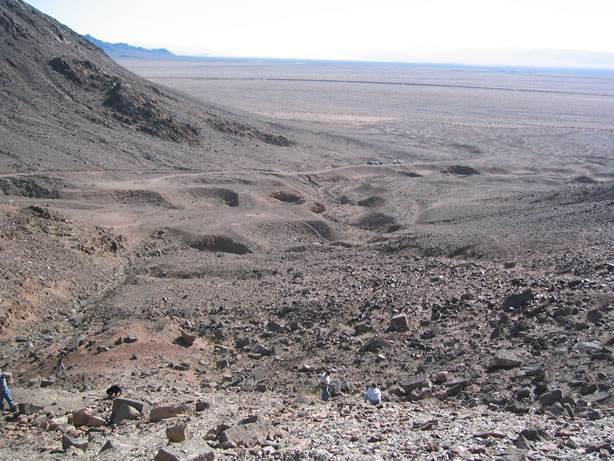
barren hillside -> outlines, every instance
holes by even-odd
[[[164,87],[126,71],[83,38],[18,0],[0,0],[0,161],[0,367],[14,375],[10,388],[18,408],[1,413],[0,459],[65,459],[67,455],[98,459],[594,459],[614,456],[613,424],[614,202],[611,119],[605,102],[587,119],[595,93],[573,93],[574,108],[552,122],[551,107],[562,107],[555,95],[532,92],[535,104],[499,88],[487,94],[512,105],[470,104],[472,88],[429,92],[421,86],[408,96],[417,102],[405,110],[400,93],[338,92],[346,97],[300,100],[279,96],[289,111],[280,117],[272,98],[259,116],[246,98],[240,110],[229,107],[230,100],[210,102],[190,86]],[[333,369],[332,401],[321,402],[317,382],[324,369]],[[383,392],[382,406],[364,403],[362,392],[375,380]],[[322,113],[340,110],[380,111],[378,117]],[[64,349],[66,376],[55,377],[55,357]],[[104,392],[112,383],[122,386],[122,396],[114,399]],[[290,110],[310,102],[311,120]]]

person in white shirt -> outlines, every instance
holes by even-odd
[[[370,403],[376,405],[380,404],[381,402],[381,391],[377,388],[377,384],[372,382],[371,386],[364,395],[365,400]]]
[[[330,375],[332,372],[331,370],[327,370],[321,375],[320,380],[320,386],[322,390],[322,399],[323,401],[327,401],[330,396],[330,392],[329,387],[331,383],[331,379]]]

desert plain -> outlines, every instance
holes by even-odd
[[[423,459],[593,459],[614,457],[613,363],[614,259],[614,80],[611,72],[556,69],[489,68],[409,64],[178,58],[158,61],[111,59],[81,37],[18,1],[0,2],[3,59],[0,123],[0,367],[13,374],[12,394],[20,409],[2,414],[0,457],[10,459]],[[333,399],[321,402],[317,379],[324,370],[333,369]],[[362,394],[373,380],[383,390],[382,406],[364,403]],[[55,356],[66,349],[66,377],[55,378]],[[114,403],[104,390],[118,383],[124,392]],[[173,435],[184,427],[187,441],[173,441]]]

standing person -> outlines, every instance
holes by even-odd
[[[376,383],[374,382],[373,382],[370,387],[364,395],[365,400],[372,404],[377,405],[381,404],[381,392],[378,388]]]
[[[64,378],[66,375],[64,363],[63,364],[66,354],[64,350],[62,350],[56,359],[56,378],[60,378],[60,373]]]
[[[322,390],[322,399],[323,401],[327,401],[330,396],[330,392],[329,387],[331,383],[331,378],[330,376],[332,372],[331,370],[327,370],[321,375],[320,380],[320,386]]]
[[[11,395],[8,385],[8,381],[12,381],[12,374],[8,372],[3,372],[0,368],[0,411],[4,411],[4,401],[5,399],[8,403],[12,411],[15,406],[13,401]]]

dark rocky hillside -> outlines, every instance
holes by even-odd
[[[78,170],[130,168],[195,168],[217,162],[207,147],[211,147],[207,140],[217,128],[228,134],[228,127],[236,123],[212,109],[189,102],[185,97],[151,84],[125,70],[89,41],[24,3],[16,0],[1,0],[0,5],[0,59],[3,63],[0,73],[0,128],[3,141],[0,147],[0,171],[29,171],[43,169]],[[242,131],[260,133],[256,137],[264,143],[280,144],[280,135],[261,132],[254,127],[237,125],[239,137]],[[184,151],[166,143],[186,145]],[[152,142],[151,137],[163,142]]]

